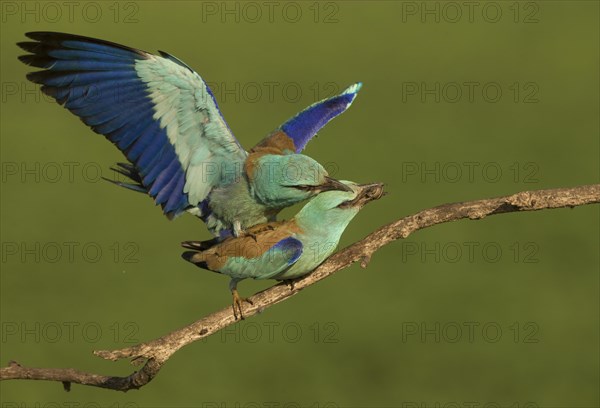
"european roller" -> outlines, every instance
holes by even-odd
[[[88,126],[111,141],[126,157],[129,163],[119,163],[117,170],[133,182],[114,181],[118,185],[150,195],[170,220],[186,211],[201,218],[216,237],[241,236],[249,227],[274,220],[281,209],[329,190],[348,190],[347,186],[330,177],[322,165],[300,153],[313,136],[329,121],[346,110],[352,103],[362,84],[356,83],[338,95],[313,104],[283,124],[250,150],[246,151],[232,134],[219,109],[214,96],[200,75],[174,56],[162,51],[157,55],[103,40],[56,32],[30,32],[25,35],[33,40],[17,44],[30,54],[18,57],[25,64],[44,69],[27,75],[28,80],[42,85],[41,90],[76,115]]]
[[[289,280],[303,276],[314,269],[333,253],[343,232],[362,207],[369,202],[380,198],[384,193],[382,184],[358,185],[352,182],[343,181],[350,191],[331,191],[320,194],[313,198],[290,220],[258,225],[250,229],[255,236],[233,237],[211,246],[201,242],[182,242],[183,247],[199,250],[184,252],[183,258],[202,268],[230,276],[230,287],[233,297],[233,312],[236,319],[239,314],[243,319],[242,302],[248,300],[240,297],[237,290],[237,283],[245,278],[262,279]]]

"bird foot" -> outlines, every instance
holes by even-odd
[[[271,223],[266,223],[268,224],[260,224],[249,229],[250,230],[244,231],[242,233],[243,235],[252,237],[256,243],[257,241],[257,236],[262,233],[267,231],[271,231],[275,230],[275,226]]]
[[[237,233],[239,234],[234,236],[237,238],[242,238],[249,237],[253,239],[255,241],[253,242],[258,242],[257,234],[256,234],[252,232],[242,230]]]
[[[295,280],[293,279],[287,279],[283,282],[285,282],[285,284],[289,286],[290,290],[290,291],[294,291],[295,287]]]
[[[265,224],[260,224],[256,226],[252,227],[247,230],[242,229],[240,224],[236,221],[233,228],[233,233],[236,238],[243,237],[250,237],[256,242],[258,242],[258,235],[263,232],[267,231],[271,231],[275,229],[275,226],[269,223]]]
[[[251,232],[241,229],[241,225],[240,227],[238,223],[237,225],[234,224],[233,234],[235,238],[251,237],[256,243],[257,241],[257,236],[255,233]]]
[[[255,233],[247,232],[246,231],[245,236],[247,236],[251,237],[254,241],[255,243],[258,242],[257,235]]]
[[[240,320],[244,320],[245,319],[243,313],[242,302],[246,302],[250,304],[251,305],[253,305],[253,303],[250,299],[240,297],[238,292],[237,289],[233,289],[235,290],[232,290],[233,300],[232,307],[235,320],[238,320],[238,313],[237,313],[239,310],[239,316]]]
[[[257,234],[261,232],[267,231],[271,231],[275,230],[275,226],[271,223],[266,223],[268,224],[260,224],[252,228],[252,233],[256,233]]]

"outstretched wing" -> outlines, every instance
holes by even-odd
[[[106,41],[69,34],[49,32],[32,32],[25,35],[36,41],[18,43],[20,47],[31,54],[18,57],[22,62],[45,70],[28,74],[27,79],[42,85],[41,90],[80,118],[95,131],[105,136],[120,149],[134,166],[133,171],[138,174],[143,187],[170,219],[188,208],[196,206],[206,198],[213,187],[228,183],[239,172],[247,154],[232,134],[221,114],[213,95],[201,77],[184,63],[164,52],[160,56]]]
[[[352,85],[338,95],[318,102],[308,107],[289,120],[256,145],[251,151],[255,151],[264,148],[274,148],[283,152],[289,151],[291,152],[300,153],[311,139],[316,135],[319,130],[331,120],[349,108],[363,84],[359,82]]]
[[[295,263],[300,257],[303,251],[303,244],[297,239],[289,236],[278,240],[271,241],[260,239],[256,241],[251,237],[231,239],[222,243],[203,252],[190,251],[183,253],[182,257],[204,269],[225,274],[235,279],[244,279],[248,278],[259,279],[269,279],[277,275]]]

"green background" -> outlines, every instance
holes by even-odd
[[[228,278],[194,268],[180,259],[179,241],[209,237],[203,225],[189,214],[169,223],[147,197],[122,190],[98,179],[97,168],[110,177],[109,166],[123,157],[115,148],[24,80],[29,68],[16,61],[25,32],[35,30],[63,31],[102,38],[150,51],[165,50],[185,61],[211,83],[232,131],[247,148],[302,108],[360,79],[365,85],[350,110],[327,126],[305,152],[330,167],[336,177],[361,182],[384,181],[389,195],[363,209],[341,239],[343,248],[379,226],[422,209],[444,203],[505,195],[524,190],[573,186],[599,182],[599,9],[597,1],[496,2],[483,11],[483,2],[475,2],[472,17],[464,3],[373,1],[274,3],[272,18],[265,3],[201,2],[76,2],[72,13],[60,2],[2,2],[1,54],[2,270],[1,279],[2,365],[13,359],[26,366],[73,367],[103,374],[126,375],[133,370],[127,361],[111,363],[90,355],[93,349],[118,348],[155,338],[229,305]],[[69,394],[57,383],[14,381],[0,383],[2,407],[29,406],[247,407],[462,406],[469,404],[529,407],[597,407],[599,403],[599,206],[495,216],[478,222],[464,221],[429,228],[379,250],[366,271],[355,265],[249,320],[178,352],[147,387],[126,394],[74,385]],[[239,286],[246,296],[273,283],[246,281]],[[471,99],[464,83],[477,82]],[[70,259],[67,244],[76,246]]]

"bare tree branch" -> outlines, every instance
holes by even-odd
[[[513,212],[560,208],[600,203],[600,184],[570,188],[554,189],[521,192],[513,195],[496,198],[448,204],[424,210],[391,223],[380,228],[361,240],[333,255],[311,273],[295,281],[292,288],[284,283],[277,284],[251,297],[252,305],[247,305],[244,310],[245,316],[249,317],[293,296],[305,288],[356,262],[360,262],[362,267],[367,266],[373,253],[383,246],[395,240],[408,237],[413,232],[442,223],[464,219],[478,220],[490,215]],[[11,361],[8,366],[0,369],[0,380],[22,379],[55,381],[62,382],[66,390],[70,390],[70,384],[74,383],[123,391],[140,388],[150,382],[158,373],[165,362],[176,352],[184,346],[209,336],[230,325],[236,323],[231,308],[227,307],[203,318],[189,325],[157,339],[130,347],[111,351],[106,350],[94,351],[95,355],[108,360],[131,359],[134,365],[144,364],[141,369],[125,377],[95,375],[74,369],[34,368],[27,368]]]

